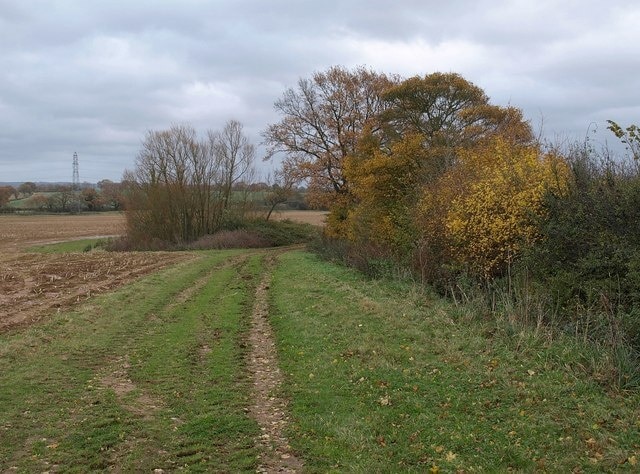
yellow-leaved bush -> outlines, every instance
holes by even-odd
[[[442,229],[449,247],[449,255],[452,260],[475,273],[490,278],[503,272],[524,247],[534,242],[539,236],[537,224],[544,212],[543,201],[546,192],[561,193],[565,191],[569,171],[565,161],[552,154],[543,154],[537,146],[527,146],[514,144],[500,137],[496,137],[476,147],[460,151],[458,164],[442,178],[450,194]]]
[[[352,242],[365,242],[398,255],[404,255],[415,236],[412,212],[419,195],[419,175],[425,153],[421,136],[409,134],[399,141],[393,144],[388,152],[374,146],[366,147],[359,155],[346,159],[344,173],[350,183],[352,195],[356,204],[349,210],[346,226],[346,237]]]

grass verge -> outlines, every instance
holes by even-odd
[[[579,366],[585,356],[571,341],[544,342],[524,332],[505,334],[491,322],[470,318],[443,300],[420,293],[410,286],[397,283],[365,280],[357,272],[322,261],[307,253],[293,252],[283,255],[272,282],[272,315],[293,418],[290,435],[294,448],[302,455],[309,472],[345,471],[354,472],[520,471],[589,472],[636,469],[640,451],[640,398],[637,393],[610,393],[571,366]]]
[[[258,430],[256,423],[245,414],[249,387],[244,368],[244,338],[248,327],[254,289],[261,269],[261,256],[255,255],[237,256],[237,252],[204,253],[197,261],[178,265],[143,279],[119,291],[96,298],[73,312],[59,314],[43,323],[15,333],[0,335],[0,471],[40,472],[47,471],[83,472],[114,469],[121,472],[141,471],[154,469],[233,472],[254,470],[256,463],[253,440]]]
[[[30,252],[46,254],[60,253],[64,253],[87,252],[96,249],[102,248],[108,245],[111,239],[97,238],[93,238],[91,239],[87,239],[73,240],[43,245],[33,246],[28,248],[27,251]]]

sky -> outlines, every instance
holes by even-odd
[[[635,0],[435,0],[206,0],[0,0],[0,182],[43,181],[71,181],[73,153],[78,153],[80,181],[120,180],[125,169],[132,169],[146,131],[166,129],[173,124],[190,124],[201,132],[221,129],[229,119],[239,120],[261,155],[261,131],[280,118],[272,107],[288,87],[295,87],[298,80],[338,64],[348,68],[366,66],[376,71],[408,77],[436,72],[457,72],[484,90],[493,104],[519,107],[538,133],[552,141],[592,140],[597,146],[617,141],[606,128],[608,118],[624,126],[640,123],[640,3]],[[258,161],[258,172],[265,175],[274,164]]]

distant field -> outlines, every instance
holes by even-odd
[[[9,201],[8,206],[12,208],[20,209],[38,207],[34,205],[36,196],[42,196],[47,198],[59,194],[54,192],[38,192],[30,196]]]
[[[0,215],[0,250],[21,249],[35,244],[62,241],[74,239],[120,235],[125,232],[125,221],[124,214],[119,212],[109,212],[105,213],[86,213],[74,215]],[[327,213],[322,211],[279,211],[273,213],[273,218],[279,220],[289,219],[293,221],[307,223],[320,226],[324,224]]]
[[[325,225],[328,212],[324,211],[308,211],[291,210],[289,211],[278,211],[273,214],[274,218],[278,220],[284,220],[288,219],[297,222],[308,223],[314,225],[323,226]]]
[[[64,214],[56,215],[0,215],[0,250],[6,251],[22,249],[33,244],[100,236],[110,236],[124,234],[125,226],[124,214],[116,212],[109,213],[68,215]]]
[[[125,219],[122,213],[113,212],[109,213],[69,215],[0,215],[0,330],[32,323],[53,311],[59,311],[99,294],[125,285],[140,277],[187,258],[184,253],[125,253],[96,251],[83,253],[83,249],[90,247],[97,237],[122,235],[125,231]],[[288,211],[275,214],[274,219],[288,219],[322,225],[325,213],[312,211]],[[49,244],[76,241],[54,246]]]

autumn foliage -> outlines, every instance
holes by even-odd
[[[289,88],[275,104],[275,108],[282,116],[282,120],[269,126],[264,134],[269,156],[284,152],[284,169],[297,180],[307,180],[310,202],[317,207],[329,206],[337,195],[349,194],[349,184],[343,173],[344,160],[355,151],[362,132],[366,125],[376,121],[383,108],[382,93],[393,83],[393,79],[362,67],[351,71],[336,65],[323,72],[316,72],[311,79],[300,79],[296,88]]]
[[[426,151],[422,144],[422,137],[418,135],[408,135],[401,140],[393,144],[388,152],[375,148],[366,150],[361,157],[354,156],[346,161],[345,174],[351,184],[353,203],[346,216],[343,235],[353,242],[368,241],[378,246],[386,248],[397,257],[401,257],[408,249],[414,234],[411,216],[418,188],[421,163],[425,158]]]
[[[453,260],[464,268],[487,279],[500,274],[519,256],[522,250],[534,244],[539,238],[538,223],[545,213],[544,198],[547,193],[559,194],[566,188],[567,166],[560,158],[551,154],[543,154],[537,146],[514,145],[497,136],[487,143],[461,153],[458,165],[443,179],[454,187],[454,182],[458,189],[449,204],[444,222],[445,234]]]
[[[492,105],[482,90],[457,74],[436,73],[422,77],[414,77],[390,86],[382,95],[382,113],[364,126],[356,147],[343,159],[342,180],[348,184],[348,193],[334,197],[327,229],[328,235],[345,239],[360,249],[366,248],[378,258],[388,258],[419,271],[425,281],[437,280],[442,266],[455,267],[488,278],[500,274],[517,255],[522,245],[535,239],[534,218],[540,216],[543,193],[560,184],[552,184],[553,179],[562,180],[557,161],[543,154],[533,142],[530,128],[516,108]]]
[[[288,169],[309,180],[311,196],[320,196],[329,208],[323,251],[374,275],[400,271],[455,297],[477,290],[495,313],[498,298],[511,318],[550,323],[609,345],[622,374],[640,358],[640,319],[637,307],[640,302],[640,164],[640,131],[635,124],[625,128],[609,120],[609,128],[628,150],[626,164],[585,146],[562,152],[537,141],[519,109],[492,104],[482,89],[455,73],[434,73],[402,80],[359,70],[350,72],[340,68],[316,74],[312,81],[301,81],[297,91],[289,90],[276,106],[285,119],[270,128],[267,136],[272,146],[287,153]],[[324,112],[322,123],[307,113],[311,110]],[[331,94],[323,87],[331,77]],[[376,87],[353,87],[367,83]]]

